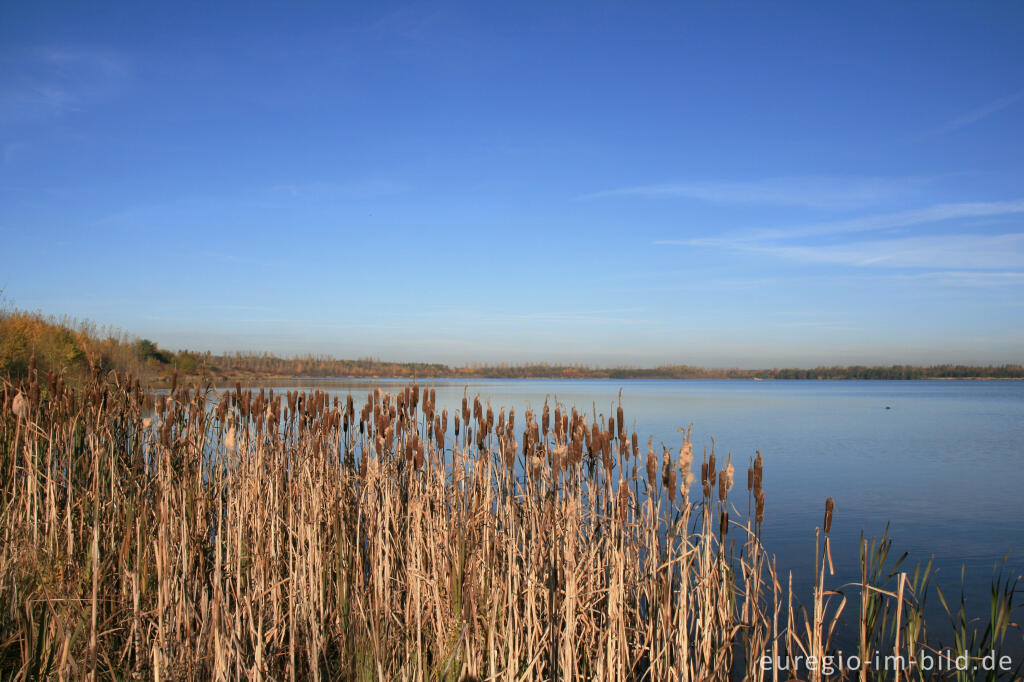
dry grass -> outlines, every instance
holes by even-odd
[[[433,392],[413,385],[393,395],[376,390],[363,401],[330,399],[326,393],[230,392],[217,396],[176,386],[169,395],[151,395],[129,377],[96,377],[82,392],[35,383],[3,384],[0,423],[0,534],[0,677],[17,679],[414,680],[786,680],[759,665],[763,655],[826,655],[847,598],[829,588],[831,503],[819,536],[814,593],[804,610],[759,541],[765,503],[761,453],[748,464],[745,516],[734,503],[734,465],[712,452],[701,458],[698,497],[690,497],[697,467],[687,430],[672,450],[640,452],[638,434],[628,432],[622,408],[611,417],[546,403],[541,415],[515,414],[468,397],[453,415],[435,408]],[[861,647],[908,653],[926,645],[917,595],[927,581],[898,572],[896,592],[886,588],[885,557],[866,551],[859,617]],[[858,678],[857,673],[819,673],[809,678]],[[912,670],[900,679],[932,679]]]

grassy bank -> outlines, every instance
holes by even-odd
[[[695,457],[685,430],[671,450],[656,449],[633,431],[622,409],[611,415],[578,413],[572,406],[546,405],[540,413],[514,414],[469,397],[453,415],[435,408],[433,393],[412,385],[392,395],[376,390],[363,400],[331,401],[326,394],[230,391],[214,395],[180,385],[156,395],[131,376],[101,373],[97,367],[77,391],[33,373],[0,389],[0,534],[0,677],[61,679],[632,680],[770,680],[761,657],[827,660],[841,620],[853,630],[862,661],[874,655],[937,656],[953,643],[930,640],[922,613],[930,577],[927,567],[905,574],[888,555],[890,544],[864,545],[860,585],[831,586],[830,502],[818,527],[812,593],[801,605],[790,576],[777,575],[759,533],[766,509],[763,460],[730,463],[710,452]],[[994,584],[988,623],[963,620],[956,651],[976,663],[1012,629],[1012,583]],[[841,671],[804,667],[799,679],[898,679],[893,670]],[[899,673],[899,679],[958,678],[916,668]]]

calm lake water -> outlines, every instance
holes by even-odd
[[[895,557],[909,551],[908,566],[933,557],[946,595],[959,591],[961,565],[966,567],[971,596],[985,600],[994,565],[1010,553],[1009,569],[1017,576],[1024,567],[1024,381],[903,381],[575,380],[434,380],[420,383],[435,388],[439,407],[460,407],[464,391],[498,407],[515,407],[520,428],[527,406],[539,412],[546,397],[590,415],[592,410],[614,416],[620,387],[627,423],[635,422],[644,453],[648,434],[678,452],[681,437],[676,428],[692,424],[695,460],[713,439],[719,463],[731,452],[739,490],[745,488],[747,465],[758,449],[765,458],[766,515],[762,540],[783,571],[794,570],[797,585],[805,583],[813,569],[815,527],[822,524],[825,498],[835,498],[832,540],[837,573],[830,585],[859,580],[858,536],[880,537],[889,523]],[[395,391],[405,382],[335,379],[275,384],[275,390],[316,387],[360,400],[375,387]],[[731,501],[746,512],[744,495],[734,494]]]

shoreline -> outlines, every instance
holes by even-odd
[[[824,381],[861,382],[956,381],[983,382],[1004,381],[1024,381],[1024,377],[934,377],[888,378],[832,377],[783,378],[767,377],[763,378],[718,376],[707,377],[635,376],[493,376],[467,375],[440,375],[419,377],[407,375],[320,375],[316,376],[300,375],[274,375],[226,374],[214,376],[208,375],[179,373],[178,382],[193,383],[199,382],[217,387],[233,388],[235,383],[248,384],[315,381],[360,380],[369,382],[380,381],[418,381],[426,383],[436,380],[452,381],[461,380],[530,381],[675,381],[681,382],[692,381],[768,382],[784,381],[791,382],[819,382]],[[172,385],[173,376],[159,376],[151,381],[153,385]]]

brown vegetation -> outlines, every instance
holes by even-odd
[[[686,430],[677,449],[642,452],[621,408],[614,415],[584,414],[560,404],[520,415],[468,396],[452,414],[435,406],[434,392],[412,384],[393,395],[376,390],[360,401],[313,393],[236,390],[217,394],[177,385],[154,394],[130,376],[93,374],[78,392],[28,366],[26,379],[0,388],[0,677],[61,679],[668,680],[774,679],[760,664],[761,656],[824,656],[831,651],[839,617],[859,609],[859,649],[910,656],[932,648],[920,613],[929,571],[901,574],[885,561],[889,545],[862,548],[862,582],[845,596],[829,588],[831,500],[818,539],[813,592],[806,611],[759,541],[765,512],[764,465],[760,453],[749,462],[745,491],[734,487],[734,463],[711,452],[697,462]],[[983,636],[962,646],[972,656],[999,641],[1009,626],[1012,592]],[[825,675],[820,666],[807,678],[889,679],[884,671]],[[911,669],[899,679],[934,679],[934,674]]]

